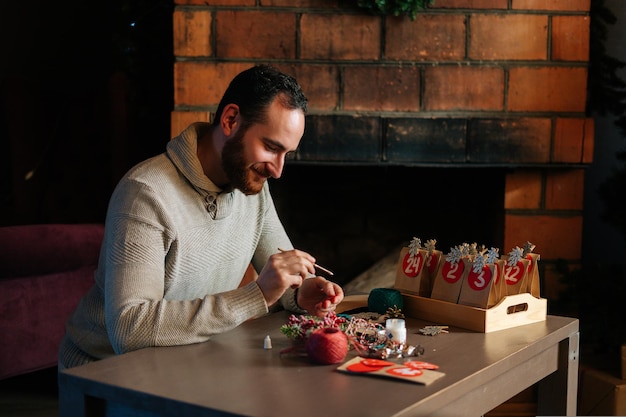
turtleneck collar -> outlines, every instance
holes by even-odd
[[[172,139],[167,145],[166,151],[168,156],[180,172],[184,175],[205,201],[207,210],[215,220],[228,216],[233,203],[234,193],[232,189],[223,189],[214,184],[205,174],[197,155],[197,150],[198,138],[205,134],[210,127],[209,123],[198,122],[191,125],[178,136]]]

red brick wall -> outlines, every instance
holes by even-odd
[[[590,0],[438,0],[413,21],[404,17],[387,17],[366,14],[355,6],[356,1],[324,0],[177,0],[174,16],[175,108],[172,114],[172,134],[176,134],[191,121],[209,119],[230,79],[238,72],[256,63],[271,63],[297,77],[309,98],[308,130],[296,160],[329,163],[356,161],[379,164],[487,166],[512,166],[505,180],[505,215],[503,252],[532,239],[546,266],[546,279],[550,280],[550,262],[561,258],[577,265],[581,257],[583,169],[593,158],[593,121],[585,116]],[[346,133],[342,141],[335,138],[337,130]],[[547,290],[555,295],[557,286]],[[369,138],[370,132],[381,137]]]

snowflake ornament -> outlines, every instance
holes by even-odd
[[[429,254],[432,253],[435,249],[436,241],[437,243],[436,239],[430,239],[428,240],[427,240],[424,246],[426,250],[427,250]]]
[[[486,263],[488,264],[492,264],[496,262],[499,257],[499,249],[497,248],[491,247],[486,253]]]
[[[449,252],[446,256],[446,260],[451,264],[455,264],[459,262],[463,257],[465,255],[463,255],[461,247],[458,246],[450,248],[450,254]]]
[[[413,237],[408,247],[409,249],[409,253],[411,257],[415,257],[418,253],[419,249],[422,248],[421,240],[419,238]]]
[[[473,272],[476,273],[480,273],[483,269],[486,264],[486,258],[484,254],[480,253],[475,256],[473,262]]]
[[[479,253],[478,246],[479,245],[475,242],[470,244],[468,243],[463,243],[461,246],[461,250],[464,256],[473,256]]]
[[[535,245],[528,241],[527,241],[523,248],[523,254],[524,256],[529,254],[530,253],[534,251]]]
[[[510,253],[509,251],[509,256],[508,265],[510,266],[514,266],[524,257],[523,250],[519,247],[515,247]]]
[[[421,334],[429,336],[433,336],[437,335],[441,333],[449,333],[448,328],[450,327],[448,326],[432,325],[428,325],[418,330]]]

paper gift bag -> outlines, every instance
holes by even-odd
[[[443,252],[434,249],[428,251],[424,274],[424,278],[428,283],[428,293],[427,297],[431,296],[433,286],[439,267],[441,261],[443,257]]]
[[[491,290],[493,287],[493,280],[495,273],[495,264],[484,265],[477,270],[472,265],[461,287],[461,292],[459,295],[459,304],[481,308],[488,308],[489,304],[489,299],[492,298]]]
[[[530,253],[526,255],[529,262],[529,268],[527,280],[527,291],[536,298],[540,298],[540,284],[539,269],[538,262],[540,258],[539,254]]]
[[[504,269],[504,283],[506,295],[512,295],[527,292],[528,284],[528,272],[530,261],[524,258],[516,261],[518,262],[511,262],[509,257],[502,257],[506,262]]]
[[[463,258],[455,262],[443,258],[434,281],[431,298],[454,303],[458,302],[459,297],[462,285],[468,274],[471,267],[471,260],[468,258]]]
[[[505,286],[504,277],[504,269],[506,265],[505,261],[499,258],[495,263],[496,272],[492,289],[494,296],[494,305],[498,303],[507,295]]]
[[[430,295],[430,285],[425,267],[428,255],[428,251],[424,249],[415,249],[412,253],[407,246],[401,249],[397,267],[394,288],[400,291],[427,297]]]
[[[495,263],[490,264],[480,265],[477,269],[474,265],[470,265],[467,278],[463,281],[459,297],[458,304],[466,305],[486,309],[496,304],[497,295],[495,294],[494,283],[498,273]]]

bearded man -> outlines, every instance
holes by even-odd
[[[232,80],[218,107],[213,123],[195,123],[169,142],[166,151],[133,167],[118,184],[111,197],[105,223],[105,233],[94,284],[69,318],[59,354],[59,370],[146,347],[181,345],[207,341],[211,335],[227,331],[252,318],[265,314],[275,305],[294,312],[324,316],[344,298],[340,286],[315,273],[315,258],[306,252],[294,249],[277,215],[266,179],[281,176],[287,154],[295,151],[304,133],[307,100],[295,79],[264,64],[243,71]],[[239,285],[250,263],[258,273],[257,280]]]

